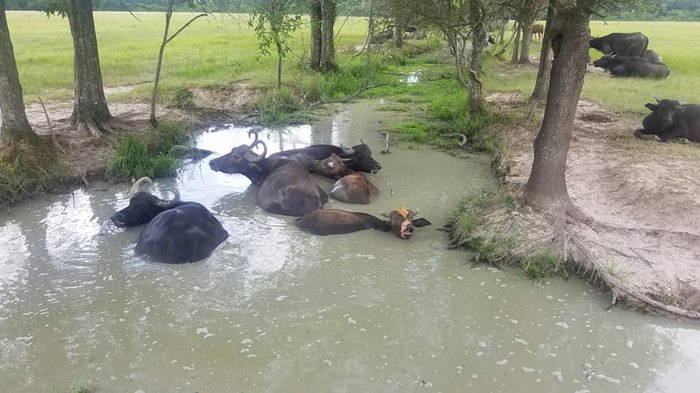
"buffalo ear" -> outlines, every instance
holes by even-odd
[[[412,223],[414,227],[422,227],[426,226],[431,225],[431,222],[424,218],[420,218],[413,220],[413,222]]]
[[[648,103],[644,106],[653,112],[657,111],[659,107],[659,105],[650,103]]]

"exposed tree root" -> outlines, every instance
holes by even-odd
[[[611,306],[618,305],[654,314],[679,317],[694,320],[700,320],[700,312],[696,311],[700,305],[700,291],[696,290],[688,283],[683,282],[679,284],[687,294],[684,307],[672,304],[662,296],[644,292],[644,286],[636,287],[625,282],[626,275],[622,275],[593,256],[591,250],[605,248],[609,254],[622,251],[597,243],[593,244],[585,238],[577,235],[582,226],[592,230],[604,232],[609,226],[614,230],[633,230],[629,228],[617,227],[595,221],[579,209],[573,206],[562,216],[555,220],[538,212],[520,206],[516,209],[500,207],[487,213],[484,217],[485,223],[470,237],[494,241],[498,238],[517,236],[518,240],[517,245],[509,249],[507,258],[510,262],[521,261],[523,257],[533,253],[545,251],[560,256],[566,264],[565,268],[595,286],[611,292]],[[629,257],[652,264],[640,255],[629,255]],[[461,239],[461,244],[452,245],[467,245],[469,240]]]

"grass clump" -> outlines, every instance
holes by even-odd
[[[262,99],[260,104],[261,114],[260,122],[263,124],[296,123],[301,122],[305,119],[305,115],[300,113],[306,106],[302,103],[290,89],[283,87],[282,88],[270,90]]]
[[[153,178],[175,175],[182,162],[176,157],[173,147],[189,143],[189,136],[181,123],[173,121],[162,121],[155,132],[154,140],[149,144],[132,134],[127,135],[119,140],[108,162],[107,175],[122,179],[138,178],[146,176]]]
[[[13,204],[30,197],[48,192],[65,182],[68,178],[68,169],[58,156],[50,144],[40,139],[13,141],[0,149],[0,205]]]
[[[419,143],[424,143],[430,140],[431,127],[427,124],[419,121],[410,121],[394,125],[387,130],[398,135],[400,139],[410,142]]]
[[[538,252],[523,256],[520,261],[524,274],[529,278],[536,280],[542,279],[549,276],[553,276],[559,274],[565,274],[566,272],[563,258],[554,254],[543,251]]]
[[[181,86],[175,89],[170,100],[172,105],[182,110],[193,108],[195,105],[194,99],[194,95],[192,91],[186,87]]]
[[[471,252],[471,258],[474,263],[483,263],[497,267],[519,265],[527,278],[537,280],[556,275],[568,277],[564,258],[551,252],[538,250],[523,255],[516,251],[520,240],[515,234],[492,233],[486,229],[488,214],[498,214],[498,210],[509,212],[513,209],[516,202],[514,196],[505,189],[490,192],[478,191],[466,196],[462,201],[455,215],[446,226],[450,242],[453,247],[463,247]]]

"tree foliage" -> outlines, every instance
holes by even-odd
[[[291,10],[295,4],[293,0],[258,0],[249,21],[249,26],[254,29],[259,45],[260,52],[264,55],[270,55],[272,46],[275,48],[278,59],[278,68],[277,83],[279,88],[281,86],[282,64],[282,60],[291,49],[287,44],[288,40],[292,38],[293,33],[301,26],[301,16],[291,14]]]

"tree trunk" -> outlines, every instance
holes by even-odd
[[[552,64],[551,39],[552,26],[556,17],[556,9],[550,4],[548,7],[546,23],[542,40],[542,46],[540,56],[537,76],[534,90],[530,100],[537,101],[544,101],[547,95],[547,91],[548,87]]]
[[[484,50],[487,45],[488,33],[485,25],[486,20],[483,14],[480,1],[472,0],[469,6],[469,22],[471,29],[472,45],[468,70],[468,104],[469,112],[473,114],[484,114],[485,108],[482,91],[482,84],[481,79]]]
[[[320,70],[321,68],[322,28],[321,30],[322,22],[322,16],[320,0],[312,0],[310,4],[310,27],[311,33],[310,52],[310,67],[314,70]]]
[[[394,34],[394,38],[393,43],[395,48],[403,48],[403,34],[406,28],[404,21],[403,23],[403,18],[399,17],[395,18]]]
[[[335,58],[334,35],[334,26],[336,18],[336,5],[334,0],[321,0],[322,24],[322,41],[320,65],[321,71],[331,71],[336,69]]]
[[[513,44],[513,51],[511,59],[511,63],[513,64],[517,64],[519,58],[520,40],[521,30],[522,30],[517,21],[514,24],[515,36]]]
[[[571,6],[568,8],[559,10],[557,20],[552,27],[552,44],[554,55],[548,96],[541,128],[534,142],[534,158],[530,177],[524,189],[525,200],[536,209],[555,215],[564,213],[571,203],[566,184],[566,162],[578,100],[580,96],[586,69],[586,54],[588,50],[589,37],[588,30],[589,13],[577,6]]]
[[[74,46],[74,87],[75,93],[73,111],[70,119],[71,125],[88,132],[91,136],[102,136],[103,132],[111,130],[108,124],[112,118],[104,94],[93,15],[92,0],[68,0],[69,7],[68,12],[68,18]]]
[[[522,29],[522,38],[520,54],[518,62],[520,64],[530,64],[529,54],[529,50],[532,39],[532,20],[528,20],[521,23]]]
[[[159,51],[154,79],[154,83],[153,88],[150,105],[150,123],[155,128],[158,124],[156,117],[156,104],[158,93],[159,79],[162,66],[162,62],[166,45],[167,46],[170,23],[172,15],[172,9],[174,5],[174,1],[171,0],[166,3],[165,25],[163,39],[159,48]]]
[[[10,38],[5,9],[5,0],[0,0],[0,111],[2,114],[2,124],[0,128],[0,145],[1,145],[13,139],[24,139],[36,137],[31,127],[26,116],[21,85],[14,55],[13,46]]]
[[[284,54],[283,49],[282,43],[278,40],[276,40],[276,46],[278,58],[277,67],[277,86],[279,89],[282,85],[282,63]]]

